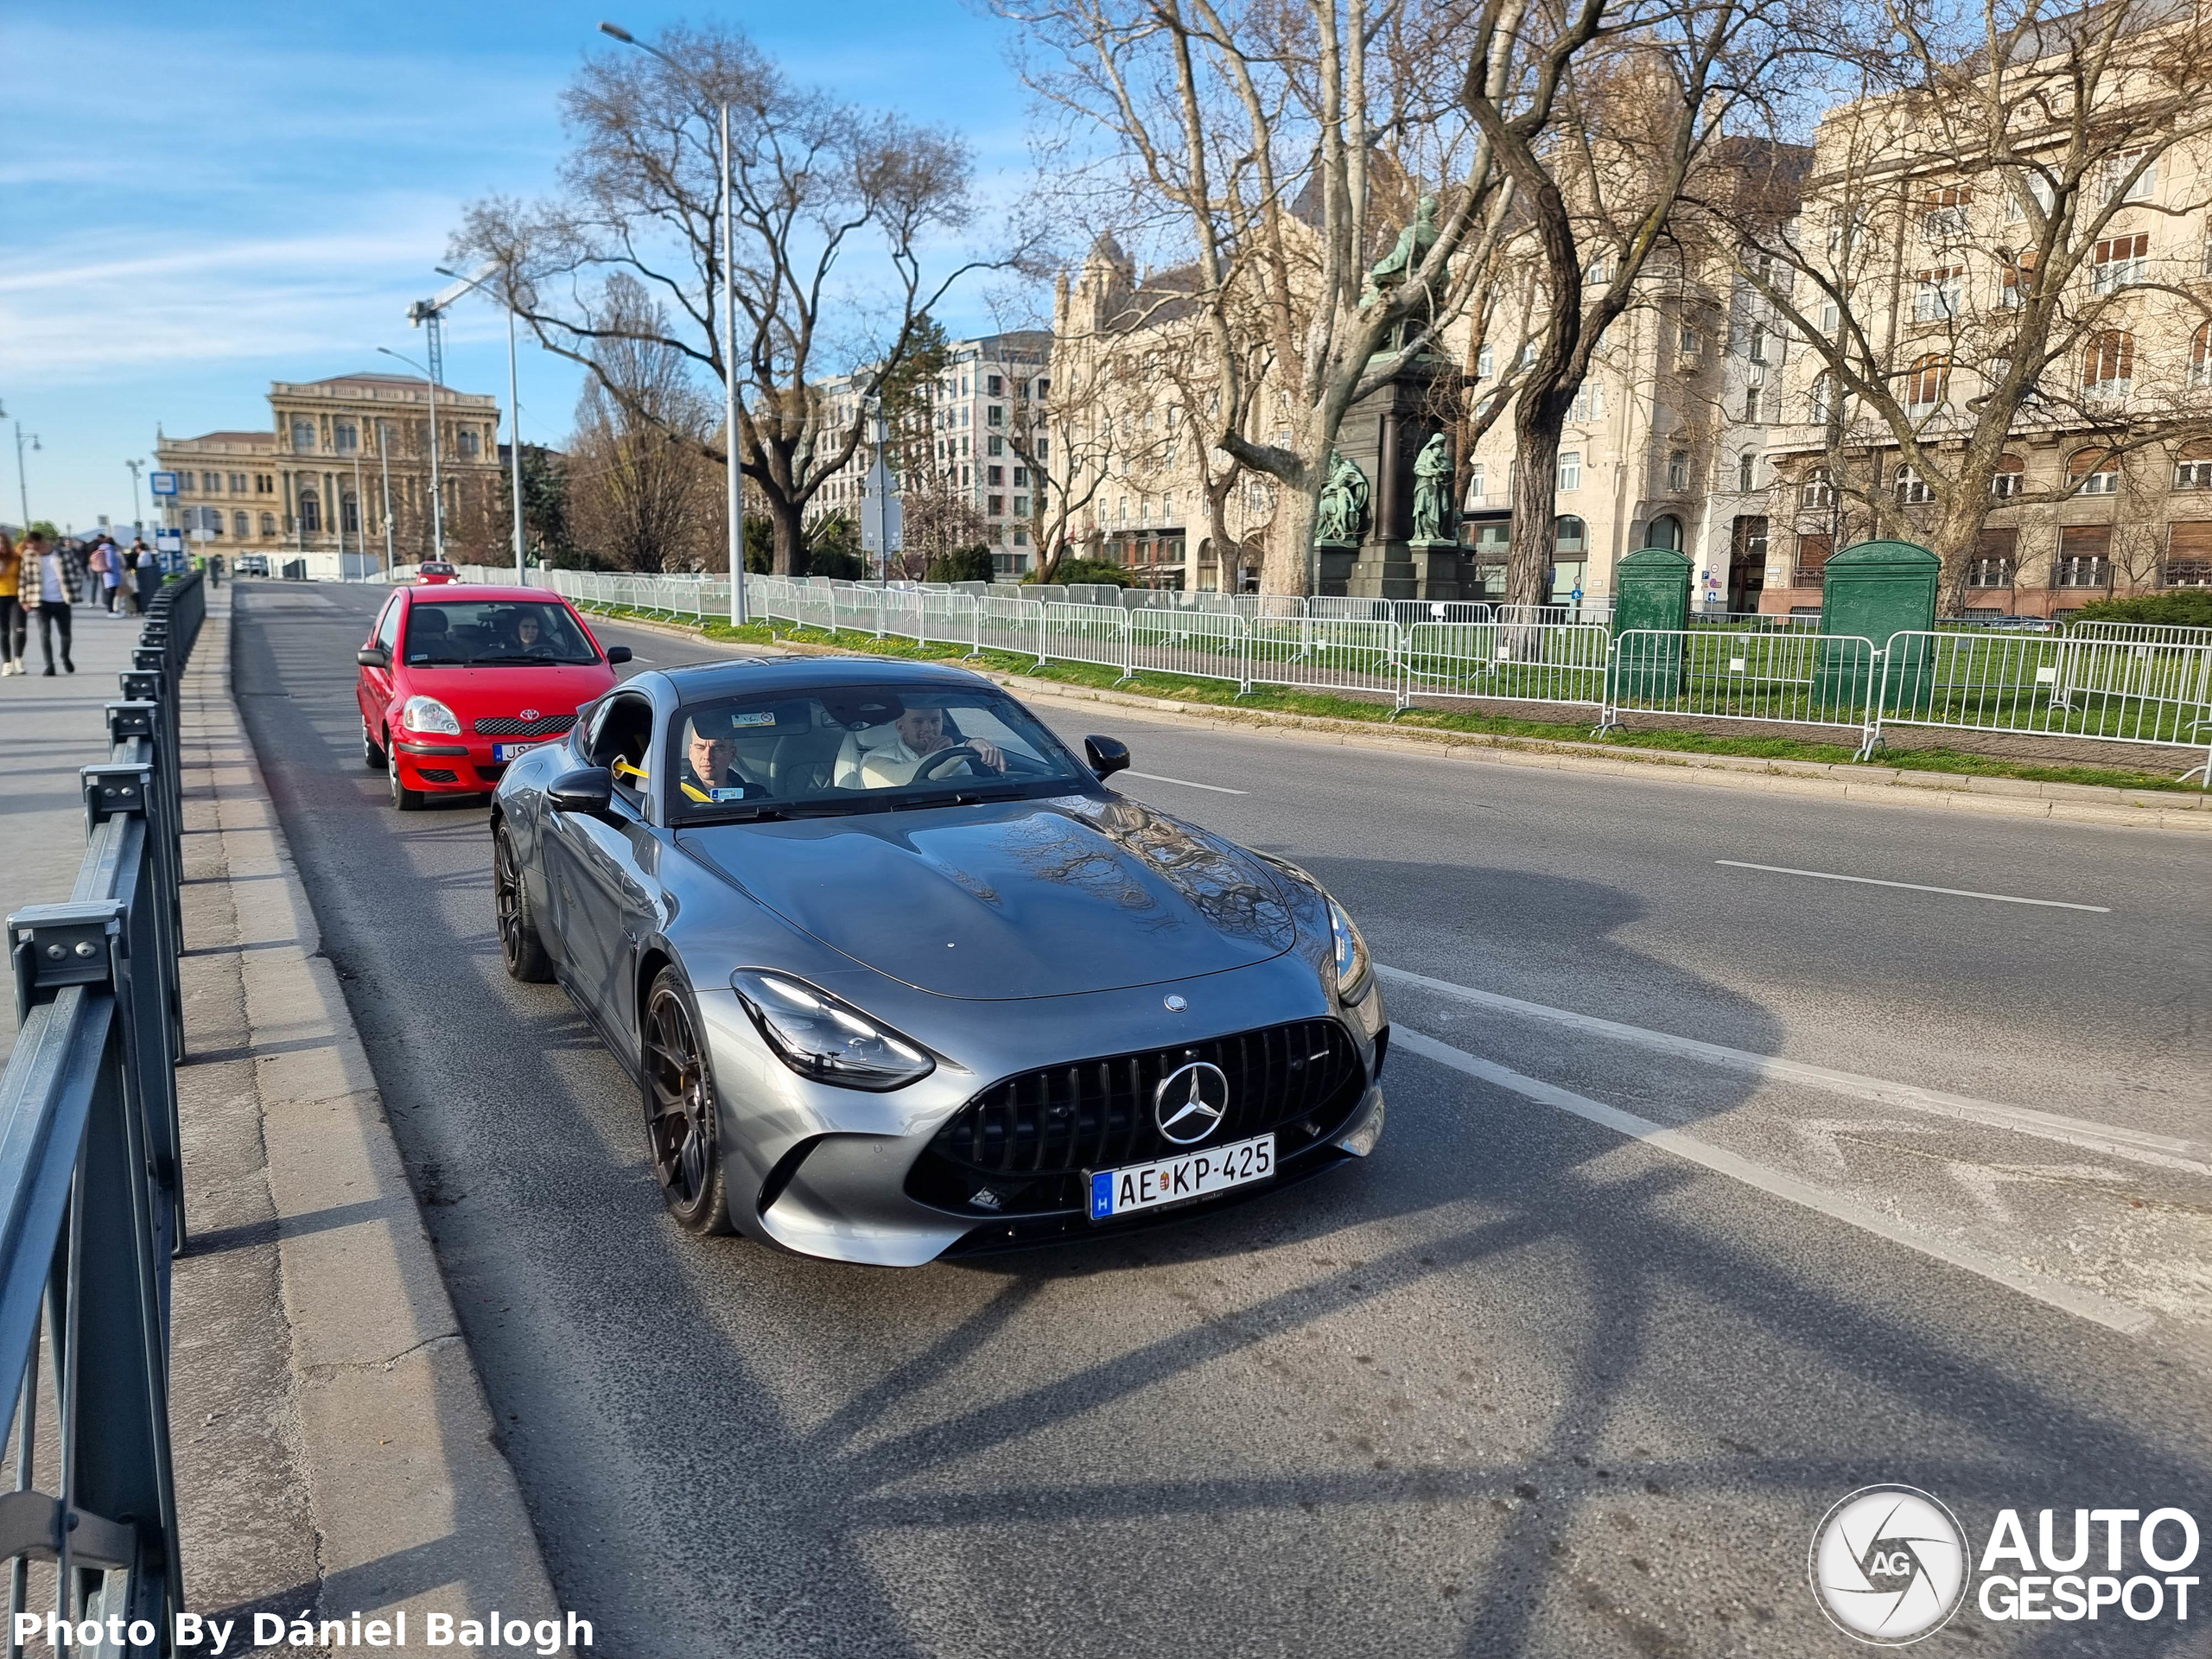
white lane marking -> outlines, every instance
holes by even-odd
[[[2061,908],[2099,913],[2110,913],[2110,907],[2072,902],[1965,890],[1832,873],[1818,872],[1718,858],[1716,865],[1803,877],[2037,906]]]
[[[1554,1023],[1767,1079],[1806,1084],[1878,1103],[2012,1131],[2158,1166],[2212,1177],[2212,1151],[2195,1141],[1943,1092],[1789,1059],[1746,1052],[1486,992],[1378,963],[1377,975],[1467,1003]]]
[[[1863,1231],[1985,1277],[2054,1307],[2126,1334],[2137,1334],[2155,1324],[2155,1315],[1969,1246],[1921,1235],[1886,1215],[1681,1132],[1494,1064],[1401,1026],[1394,1028],[1393,1046],[1517,1095],[1631,1137],[1771,1196],[1827,1216]]]
[[[1129,770],[1128,775],[1134,778],[1176,785],[1181,786],[1239,796],[1248,794],[1249,791],[1224,786]]]

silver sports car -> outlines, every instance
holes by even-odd
[[[1098,1234],[1278,1187],[1374,1149],[1385,1118],[1380,1077],[1389,1028],[1363,941],[1348,915],[1311,876],[1113,792],[1101,781],[1129,764],[1122,743],[1093,736],[1080,760],[1023,707],[982,677],[955,668],[836,658],[727,663],[641,674],[584,709],[570,737],[524,754],[504,773],[491,811],[499,930],[507,969],[525,982],[557,979],[639,1080],[651,1159],[676,1219],[698,1232],[739,1231],[791,1250],[854,1262],[917,1266],[944,1253]]]

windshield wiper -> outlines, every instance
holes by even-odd
[[[1029,792],[1033,784],[1029,780],[1002,780],[995,782],[979,782],[966,786],[894,796],[887,802],[892,810],[905,810],[1018,798]]]
[[[503,654],[471,658],[466,665],[581,665],[594,659],[562,657],[545,654]]]

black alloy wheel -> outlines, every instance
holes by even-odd
[[[374,771],[383,771],[390,765],[387,751],[375,741],[364,717],[361,726],[364,761],[368,769]]]
[[[654,1170],[671,1215],[684,1229],[706,1235],[731,1232],[718,1135],[716,1098],[688,983],[676,968],[662,969],[651,988],[644,1025],[643,1102]]]
[[[555,977],[552,961],[536,925],[508,829],[503,823],[494,834],[493,884],[498,927],[504,963],[511,977],[524,982],[548,982]]]

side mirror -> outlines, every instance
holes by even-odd
[[[1084,739],[1086,758],[1092,771],[1101,779],[1129,767],[1131,757],[1128,747],[1119,740],[1106,736],[1090,735]]]
[[[357,651],[357,664],[361,666],[379,669],[389,669],[391,661],[389,652],[382,646],[370,646]]]
[[[587,767],[569,772],[556,778],[546,789],[547,803],[556,811],[596,816],[611,810],[613,784],[611,772],[605,767]]]
[[[606,659],[610,665],[618,665],[630,662],[634,655],[631,647],[614,645],[606,648]]]

